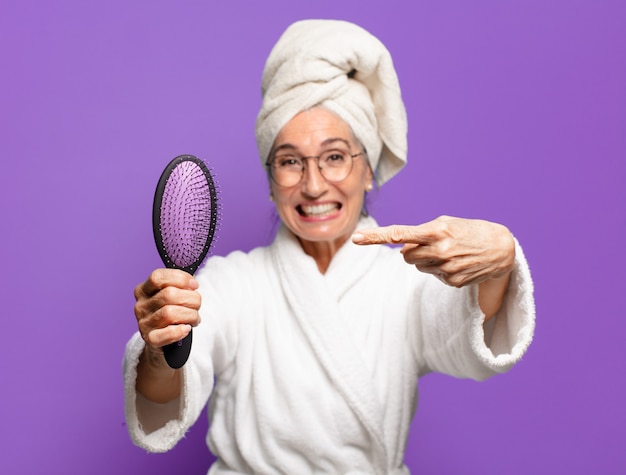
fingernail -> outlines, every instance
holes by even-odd
[[[360,233],[354,233],[352,236],[352,242],[354,243],[358,243],[363,242],[364,238],[364,235]]]
[[[189,281],[189,286],[193,289],[197,289],[199,286],[198,282],[192,277]]]

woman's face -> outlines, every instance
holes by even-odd
[[[278,186],[271,180],[271,192],[278,212],[283,222],[300,240],[305,248],[307,244],[328,243],[339,247],[349,238],[355,229],[363,207],[366,187],[371,186],[373,176],[366,158],[363,154],[354,157],[351,172],[343,181],[335,183],[328,182],[322,175],[314,158],[305,160],[305,167],[301,182],[288,188]],[[303,157],[317,156],[337,146],[353,155],[363,151],[362,147],[357,143],[349,126],[335,114],[322,108],[315,108],[298,114],[282,128],[274,143],[273,151],[287,150],[295,155]]]

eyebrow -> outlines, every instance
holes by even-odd
[[[320,146],[325,147],[333,144],[337,142],[340,142],[346,145],[351,150],[351,145],[348,140],[338,137],[331,137],[321,142]],[[273,149],[272,154],[276,154],[277,152],[285,150],[294,151],[298,150],[298,147],[290,143],[284,143]]]

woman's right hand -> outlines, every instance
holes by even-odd
[[[181,369],[173,369],[166,363],[161,347],[183,339],[200,321],[199,312],[201,297],[197,291],[198,283],[191,275],[181,270],[171,269],[157,269],[151,273],[147,280],[136,287],[134,292],[136,300],[134,309],[140,333],[146,344],[144,351],[139,360],[137,371],[136,389],[146,398],[158,403],[166,403],[179,397],[182,387]]]
[[[136,302],[134,309],[137,320],[139,331],[147,346],[154,350],[183,339],[190,332],[192,327],[198,325],[200,321],[199,312],[201,301],[201,296],[197,291],[198,283],[191,275],[181,270],[164,268],[154,270],[145,282],[138,285],[134,291]]]

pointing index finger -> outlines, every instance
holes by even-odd
[[[421,226],[392,225],[375,228],[361,229],[356,231],[352,236],[352,241],[356,244],[362,245],[391,243],[392,244],[403,244],[407,243],[418,244],[426,244],[430,242],[429,235]]]

